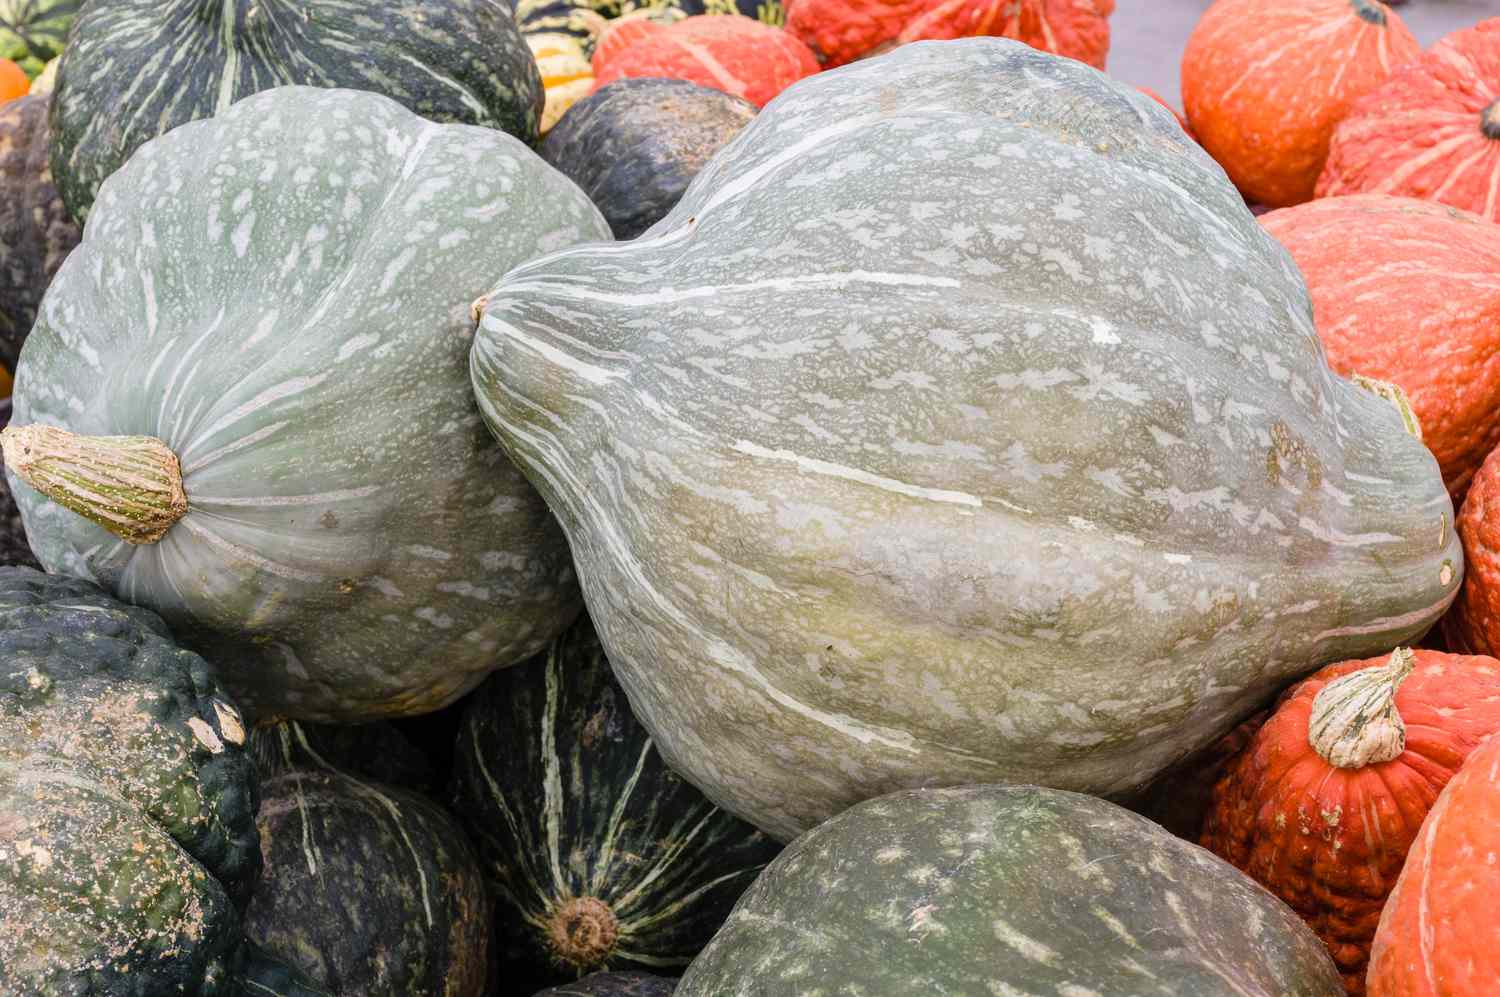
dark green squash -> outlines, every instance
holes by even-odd
[[[638,972],[620,973],[596,973],[572,983],[562,984],[539,992],[533,997],[671,997],[677,980]]]
[[[767,868],[679,983],[678,997],[772,997],[813,993],[883,997],[914,995],[1060,995],[1064,997],[1340,997],[1343,985],[1326,948],[1294,912],[1228,863],[1121,808],[1091,796],[1027,786],[974,786],[953,789],[904,791],[858,805],[799,837]]]
[[[0,0],[0,57],[16,61],[28,75],[34,78],[41,73],[46,63],[62,52],[68,30],[83,4],[83,0]]]
[[[47,97],[28,96],[0,105],[0,237],[0,365],[13,373],[22,345],[34,321],[44,293],[64,259],[78,243],[82,232],[67,214],[53,181],[48,161]]]
[[[460,732],[455,764],[456,808],[476,838],[495,897],[502,977],[544,985],[607,969],[661,970],[686,965],[722,922],[737,897],[780,848],[770,839],[715,806],[664,765],[647,733],[634,718],[586,617],[535,660],[495,674],[470,697]]]
[[[76,219],[85,217],[100,184],[145,142],[185,122],[214,116],[248,94],[287,84],[374,91],[431,120],[501,128],[529,143],[536,141],[543,91],[533,58],[504,5],[490,0],[141,0],[95,0],[77,18],[59,69],[54,97],[52,165],[66,204]]]
[[[369,727],[353,736],[289,722],[255,730],[252,751],[260,768],[263,800],[258,821],[266,867],[246,912],[246,934],[340,996],[477,997],[485,991],[489,943],[488,906],[481,869],[470,843],[450,815],[416,792],[352,774],[318,750],[323,745],[337,752],[367,750],[362,767],[379,767],[378,754],[403,752],[393,728]]]
[[[19,509],[11,492],[8,481],[4,480],[3,474],[4,462],[0,456],[0,565],[17,565],[40,569],[40,565],[29,545]],[[3,404],[7,416],[9,411],[8,401]]]
[[[681,80],[642,77],[615,81],[573,105],[541,142],[540,156],[579,185],[601,210],[617,240],[632,239],[667,215],[705,163],[755,117],[756,107],[739,97]]]
[[[106,997],[178,993],[209,995],[322,993],[245,941],[238,905],[247,898],[262,864],[254,820],[258,799],[254,769],[242,746],[245,733],[238,711],[220,692],[205,661],[178,646],[156,614],[115,601],[89,582],[10,566],[0,569],[0,968],[0,994]]]

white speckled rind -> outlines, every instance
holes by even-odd
[[[183,641],[213,662],[244,705],[256,715],[348,721],[436,709],[476,684],[488,670],[533,655],[576,614],[579,602],[564,539],[539,497],[493,443],[472,401],[466,359],[473,328],[470,306],[496,275],[537,254],[608,235],[606,225],[582,192],[509,135],[482,127],[433,124],[374,94],[297,87],[263,91],[209,121],[189,123],[148,144],[104,185],[82,242],[53,282],[18,369],[13,424],[41,422],[92,435],[146,434],[164,439],[182,461],[190,510],[159,544],[131,547],[11,479],[34,547],[46,568],[96,579],[125,599],[160,611]]]
[[[672,213],[633,242],[571,249],[517,268],[491,294],[471,358],[481,411],[567,530],[591,615],[634,707],[668,761],[721,805],[785,839],[860,800],[902,787],[982,781],[1030,782],[1096,793],[1126,793],[1231,726],[1287,681],[1329,660],[1372,655],[1424,632],[1456,594],[1462,559],[1437,465],[1388,404],[1327,370],[1304,286],[1288,255],[1258,226],[1220,170],[1156,103],[1078,63],[995,38],[919,44],[799,83],[780,97],[704,168]]]

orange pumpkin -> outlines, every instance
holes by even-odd
[[[595,76],[613,58],[630,46],[665,29],[666,25],[653,20],[643,15],[634,15],[614,19],[607,22],[596,42],[592,56],[592,65]]]
[[[1480,997],[1500,992],[1500,946],[1496,926],[1500,913],[1500,739],[1493,736],[1470,755],[1459,773],[1446,786],[1424,822],[1382,914],[1372,948],[1367,981],[1369,997]]]
[[[1379,85],[1394,71],[1420,54],[1420,45],[1396,13],[1376,0],[1218,0],[1200,19],[1188,41],[1181,68],[1183,103],[1194,135],[1249,200],[1280,208],[1311,199],[1327,153],[1330,135],[1353,101]]]
[[[1319,197],[1362,192],[1396,194],[1439,201],[1500,221],[1500,17],[1442,38],[1425,56],[1355,103],[1334,133],[1326,163],[1316,188]]]
[[[1500,228],[1478,216],[1424,201],[1375,194],[1317,200],[1264,215],[1260,223],[1287,248],[1305,277],[1312,298],[1316,326],[1332,368],[1342,375],[1362,374],[1403,387],[1421,426],[1422,438],[1437,459],[1456,508],[1481,464],[1500,439]]]
[[[1473,653],[1494,654],[1500,650],[1500,448],[1488,456],[1475,476],[1454,524],[1463,547],[1465,575],[1457,598],[1440,623],[1445,637],[1451,649]]]
[[[809,45],[826,67],[839,66],[908,42],[975,36],[998,36],[1016,39],[1041,50],[1073,58],[1103,70],[1109,46],[1109,18],[1116,0],[788,0],[786,28]]]
[[[1385,898],[1395,882],[1425,814],[1472,750],[1500,727],[1500,659],[1400,648],[1387,659],[1342,662],[1324,668],[1293,689],[1227,769],[1215,789],[1200,842],[1263,884],[1297,911],[1329,947],[1351,994],[1363,993],[1364,969]]]
[[[30,89],[30,79],[17,63],[11,60],[0,58],[0,104],[27,95]]]

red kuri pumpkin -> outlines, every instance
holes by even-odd
[[[596,42],[592,55],[592,66],[595,74],[612,59],[634,44],[665,29],[666,25],[658,22],[643,14],[637,13],[607,21]]]
[[[806,42],[827,67],[839,66],[908,42],[975,36],[998,36],[1016,39],[1041,50],[1073,58],[1103,70],[1109,46],[1109,18],[1116,0],[787,0],[787,29]]]
[[[1500,228],[1476,215],[1426,201],[1378,195],[1360,195],[1319,200],[1263,215],[1260,223],[1288,249],[1305,277],[1313,302],[1315,323],[1332,368],[1342,375],[1362,374],[1403,387],[1421,426],[1423,439],[1439,463],[1457,508],[1475,472],[1500,440]]]
[[[1490,453],[1474,477],[1456,520],[1456,529],[1463,548],[1465,575],[1458,596],[1441,621],[1443,634],[1449,646],[1456,651],[1495,655],[1500,649],[1500,448]]]
[[[1500,222],[1500,17],[1442,38],[1422,58],[1355,103],[1333,134],[1327,160],[1315,191],[1319,197],[1365,192],[1401,195],[1443,202]]]
[[[1328,945],[1352,995],[1362,993],[1366,962],[1385,897],[1394,884],[1424,816],[1471,751],[1500,726],[1500,659],[1399,649],[1388,658],[1341,662],[1322,669],[1288,693],[1217,784],[1200,843],[1246,872],[1288,903]]]
[[[1386,80],[1392,72],[1420,54],[1420,45],[1396,13],[1376,0],[1218,0],[1202,17],[1190,36],[1180,69],[1185,112],[1196,137],[1249,200],[1280,208],[1311,199],[1327,153],[1330,134],[1354,101]]]
[[[792,83],[819,70],[820,65],[810,49],[791,34],[742,15],[696,15],[647,33],[642,38],[602,59],[595,53],[595,90],[623,77],[661,77],[681,79],[739,96],[761,107]]]
[[[1383,912],[1373,944],[1367,981],[1369,997],[1479,997],[1500,991],[1500,831],[1500,737],[1492,737],[1470,755],[1459,773],[1448,783],[1423,824]]]

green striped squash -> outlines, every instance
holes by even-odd
[[[495,895],[502,978],[534,986],[568,980],[599,970],[648,970],[657,974],[684,966],[720,925],[738,896],[780,846],[711,803],[664,765],[646,731],[637,722],[586,617],[535,660],[493,676],[467,700],[455,758],[456,809],[478,842]]]
[[[87,213],[100,184],[146,142],[187,121],[211,117],[249,94],[287,84],[371,91],[387,96],[429,120],[480,125],[504,130],[529,143],[537,138],[543,95],[537,68],[503,0],[95,0],[78,16],[59,73],[54,95],[52,164],[65,204],[80,221]]]
[[[31,78],[37,77],[48,62],[62,53],[69,29],[83,5],[82,0],[0,0],[0,57],[17,62]]]

